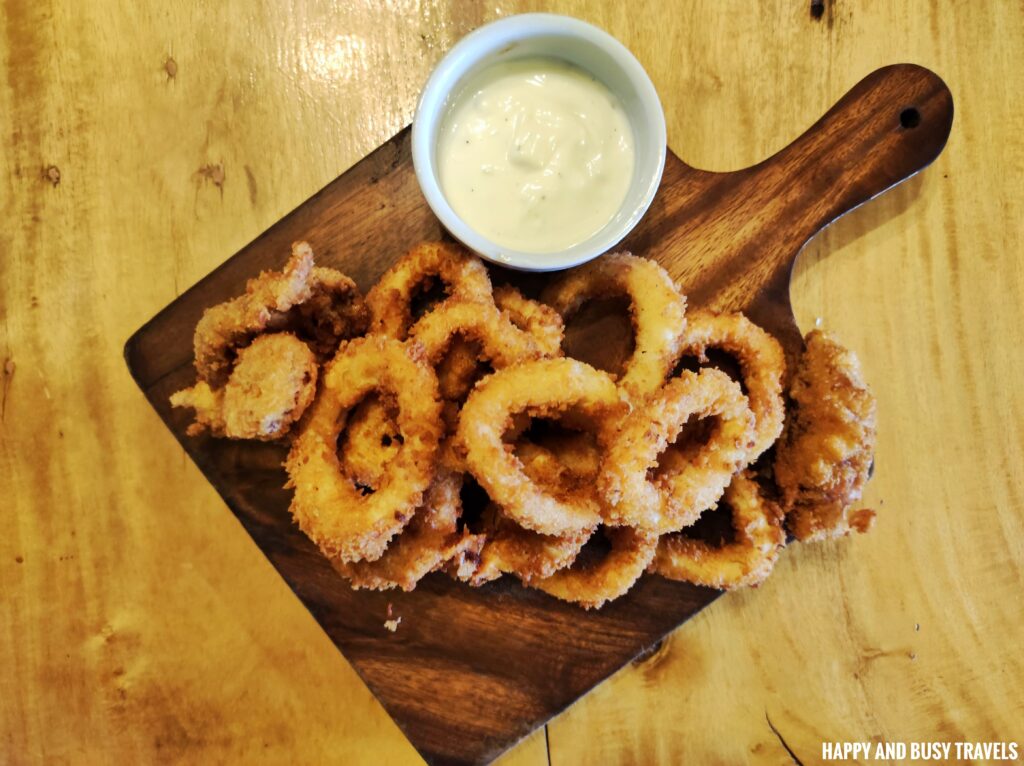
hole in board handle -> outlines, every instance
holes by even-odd
[[[899,117],[900,125],[905,129],[911,129],[917,127],[921,121],[921,115],[916,107],[908,107],[901,110]]]

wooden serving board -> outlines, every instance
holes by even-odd
[[[427,761],[434,763],[487,763],[718,597],[714,591],[646,576],[626,597],[591,613],[520,586],[508,578],[475,590],[439,574],[428,576],[413,593],[353,591],[290,520],[281,445],[186,437],[190,413],[168,407],[169,394],[193,383],[191,334],[204,308],[240,293],[247,278],[284,263],[292,240],[309,240],[320,263],[342,269],[367,290],[390,264],[415,243],[443,236],[414,179],[407,128],[299,207],[159,313],[129,340],[124,351],[132,374],[158,413],[246,529]],[[648,214],[622,247],[659,260],[680,283],[691,305],[743,311],[778,336],[792,355],[802,345],[789,302],[789,276],[795,256],[808,239],[834,219],[922,169],[941,152],[952,124],[952,94],[935,74],[914,65],[897,65],[878,70],[856,85],[835,107],[790,146],[754,167],[726,174],[691,169],[669,151],[661,188]],[[389,606],[403,620],[394,634],[384,628]],[[516,278],[528,287],[537,279]]]

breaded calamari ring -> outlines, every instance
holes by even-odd
[[[579,361],[561,358],[525,362],[500,370],[477,384],[463,407],[455,439],[457,448],[464,451],[468,468],[493,501],[501,506],[505,514],[525,528],[551,535],[560,535],[592,528],[600,519],[600,505],[595,497],[581,496],[565,500],[554,497],[530,479],[518,458],[506,448],[503,438],[512,424],[514,416],[523,413],[533,417],[554,418],[573,408],[592,417],[602,432],[598,438],[608,439],[620,418],[622,402],[611,376]]]
[[[873,524],[875,512],[864,509],[853,511],[851,506],[860,499],[871,470],[875,450],[877,409],[875,398],[864,379],[859,361],[854,353],[841,345],[830,335],[817,330],[807,334],[805,351],[799,362],[790,386],[789,397],[795,405],[777,449],[774,470],[776,482],[781,492],[787,527],[799,541],[812,541],[847,535],[850,531],[867,532]]]
[[[405,256],[388,269],[365,297],[371,316],[371,331],[401,340],[405,339],[413,323],[412,302],[417,291],[425,282],[437,278],[445,285],[448,298],[471,300],[493,304],[490,278],[481,261],[459,245],[441,242],[427,242],[416,246]]]
[[[327,267],[314,267],[310,277],[310,297],[268,322],[268,330],[278,326],[292,331],[314,351],[322,364],[333,356],[342,341],[365,334],[369,324],[369,311],[358,287],[353,280],[341,272]]]
[[[547,577],[571,563],[594,530],[590,529],[558,536],[545,535],[523,528],[505,516],[493,502],[484,512],[485,542],[479,564],[469,581],[476,586],[506,574],[513,574],[525,583],[536,577]],[[518,442],[516,452],[527,475],[540,486],[558,497],[565,497],[574,492],[594,493],[593,480],[598,470],[598,455],[596,445],[583,434],[561,434],[545,438],[546,447],[527,441]]]
[[[378,560],[346,563],[332,560],[335,569],[351,580],[354,587],[381,589],[396,587],[411,590],[424,575],[438,568],[446,567],[465,577],[475,570],[479,562],[479,552],[486,538],[457,530],[461,512],[462,473],[445,468],[445,461],[441,460],[434,481],[425,494],[423,504],[414,514],[408,526],[392,541]],[[376,490],[403,441],[396,421],[397,409],[378,396],[370,396],[361,401],[350,413],[345,425],[339,455],[342,471],[363,487]]]
[[[701,361],[706,361],[705,352],[710,348],[720,349],[736,359],[740,367],[749,404],[755,418],[754,445],[747,459],[752,463],[778,439],[782,431],[786,408],[782,396],[782,383],[785,370],[785,358],[781,347],[775,339],[740,313],[730,314],[715,314],[705,311],[692,311],[687,314],[687,324],[680,356],[696,356]]]
[[[657,534],[676,531],[695,522],[701,513],[717,503],[736,471],[746,463],[753,437],[754,419],[739,385],[721,371],[709,368],[696,373],[685,371],[625,418],[620,429],[606,451],[599,483],[606,500],[605,522],[614,526],[632,526]],[[658,458],[675,439],[691,418],[716,418],[709,442],[679,470],[650,472],[658,466]]]
[[[658,543],[657,552],[649,570],[668,579],[685,581],[700,585],[727,590],[759,584],[769,575],[785,542],[785,536],[782,526],[782,512],[775,504],[763,497],[756,483],[747,471],[735,475],[723,498],[731,510],[735,540],[717,548],[703,541],[688,537],[683,533],[674,533],[663,536]]]
[[[416,511],[408,525],[388,546],[381,557],[373,561],[344,562],[339,559],[331,559],[335,570],[347,578],[353,587],[380,590],[395,588],[412,591],[420,578],[448,564],[456,571],[465,571],[468,564],[475,569],[485,537],[459,529],[458,521],[461,514],[460,490],[462,483],[462,475],[441,469],[424,496],[423,504]]]
[[[560,356],[564,333],[564,323],[559,313],[551,307],[523,296],[519,290],[508,284],[493,288],[493,300],[498,308],[516,328],[532,337],[538,346],[543,356]]]
[[[512,286],[502,286],[494,289],[494,302],[504,318],[519,331],[526,334],[536,345],[540,356],[561,356],[561,347],[563,336],[563,324],[560,316],[549,307],[524,297]],[[458,336],[453,339],[447,351],[436,366],[442,398],[451,401],[462,401],[478,379],[489,371],[480,361],[483,354],[480,343]]]
[[[556,572],[548,578],[531,579],[527,584],[561,600],[576,603],[586,609],[599,608],[607,602],[623,596],[642,575],[654,557],[659,536],[629,527],[602,527],[597,534],[604,534],[611,544],[611,550],[596,564],[579,564],[579,558],[570,566]]]
[[[204,381],[198,381],[193,387],[174,393],[170,400],[173,407],[192,407],[195,411],[195,422],[187,429],[190,436],[209,430],[213,435],[237,439],[273,440],[284,436],[310,405],[315,394],[318,370],[315,356],[308,346],[289,332],[258,336],[251,344],[240,350],[226,386],[222,389],[213,389]]]
[[[668,273],[656,262],[624,252],[604,256],[570,271],[543,292],[541,300],[551,306],[567,321],[589,299],[628,296],[635,339],[634,352],[625,364],[618,382],[630,396],[639,400],[653,393],[663,384],[675,361],[686,324],[685,312],[686,300],[678,291]]]
[[[434,365],[439,363],[456,338],[462,338],[479,343],[481,355],[497,370],[517,362],[541,357],[542,352],[531,336],[515,328],[499,311],[493,303],[450,298],[420,319],[410,332],[409,338],[422,346],[427,363]]]
[[[485,541],[480,552],[478,565],[466,576],[460,577],[475,587],[498,578],[504,574],[513,574],[526,584],[536,578],[545,578],[571,564],[594,531],[590,529],[558,536],[545,535],[523,528],[503,514],[496,505],[492,504],[483,513],[483,531],[479,536]]]
[[[327,555],[345,562],[379,559],[391,538],[407,524],[434,478],[439,440],[443,429],[436,377],[428,365],[415,355],[418,347],[380,336],[369,336],[346,343],[323,371],[321,391],[303,422],[285,463],[289,478],[287,486],[295,490],[290,510],[299,526]],[[375,492],[365,496],[350,477],[343,475],[337,454],[336,442],[344,423],[344,415],[372,391],[392,396],[397,406],[397,422],[403,442]]]
[[[206,309],[196,326],[193,339],[194,351],[194,363],[199,379],[208,382],[213,388],[219,388],[225,384],[233,363],[236,349],[247,344],[252,337],[265,330],[271,321],[294,306],[308,299],[311,293],[311,277],[314,267],[313,252],[307,242],[294,242],[291,256],[281,272],[265,271],[247,282],[245,293],[233,299]]]

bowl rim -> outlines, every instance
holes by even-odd
[[[629,49],[603,29],[574,17],[545,13],[529,13],[505,17],[481,26],[458,41],[435,67],[421,93],[412,125],[412,159],[417,180],[429,206],[444,228],[465,245],[488,261],[517,270],[539,272],[561,270],[582,264],[610,250],[628,235],[647,211],[659,187],[665,164],[667,145],[664,112],[656,90],[647,72]],[[603,228],[589,238],[565,250],[543,253],[520,251],[502,246],[477,232],[454,211],[442,190],[433,157],[438,129],[455,87],[485,58],[509,44],[532,38],[549,36],[579,38],[607,52],[636,91],[643,113],[641,125],[654,134],[658,144],[654,149],[652,168],[640,171],[644,184],[639,202],[618,225],[610,229]],[[647,138],[638,134],[635,116],[629,115],[636,143]]]

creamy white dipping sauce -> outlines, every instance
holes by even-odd
[[[585,240],[605,226],[618,211],[630,187],[634,168],[634,143],[631,125],[618,98],[602,83],[584,71],[556,58],[536,57],[498,63],[471,77],[455,96],[442,121],[436,157],[442,190],[455,213],[480,234],[506,248],[533,253],[558,252]]]

